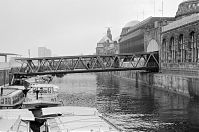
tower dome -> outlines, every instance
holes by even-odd
[[[132,20],[134,21],[131,21],[125,24],[125,25],[122,29],[121,35],[119,36],[124,36],[127,32],[128,34],[129,29],[139,23],[140,22],[136,20]]]
[[[123,28],[133,27],[134,26],[140,22],[136,20],[132,20],[134,21],[131,21],[125,24],[125,26]]]
[[[198,13],[199,13],[199,0],[185,0],[187,1],[183,1],[183,2],[179,4],[178,9],[177,13],[176,11],[176,16],[174,16],[178,19],[181,19],[183,17]]]

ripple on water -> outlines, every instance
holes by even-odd
[[[144,131],[157,132],[157,131],[164,132],[182,132],[193,131],[192,126],[194,123],[194,126],[199,126],[199,106],[198,102],[190,102],[189,99],[185,98],[181,96],[153,88],[148,87],[143,85],[136,85],[133,81],[129,80],[125,80],[117,77],[114,77],[109,74],[81,74],[68,75],[61,79],[55,80],[54,79],[54,83],[61,87],[59,98],[63,99],[64,105],[77,106],[81,106],[96,107],[98,111],[104,114],[107,119],[118,127],[128,132],[136,131],[140,132]]]

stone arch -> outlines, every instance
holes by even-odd
[[[158,51],[159,49],[159,47],[157,41],[154,39],[150,40],[150,42],[148,44],[147,48],[147,52],[149,52]]]

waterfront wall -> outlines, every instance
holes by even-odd
[[[143,84],[151,86],[151,87],[160,88],[160,89],[175,93],[189,97],[199,97],[199,86],[196,84],[199,84],[199,78],[195,76],[176,75],[174,74],[157,73],[153,73],[134,71],[117,71],[113,73],[115,74],[114,75],[127,79],[133,80]]]
[[[183,94],[181,95],[189,96],[190,98],[189,87],[190,89],[189,84],[189,79],[186,77],[179,75],[168,74],[156,73],[158,74],[154,74],[153,79],[154,77],[154,81],[153,83],[155,87],[161,88],[168,91],[174,92],[178,94]]]

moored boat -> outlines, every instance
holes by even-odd
[[[33,130],[31,128],[31,122],[34,122],[35,120],[34,115],[31,113],[32,112],[26,109],[3,109],[5,110],[0,110],[0,132],[33,132]]]
[[[73,106],[64,106],[62,107],[42,108],[42,113],[43,115],[39,118],[42,119],[46,119],[45,123],[40,127],[40,131],[55,132],[55,131],[64,132],[122,132],[122,129],[119,128],[107,120],[98,112],[96,108],[83,107]]]
[[[23,102],[25,98],[25,96],[23,90],[25,90],[25,87],[23,86],[3,86],[5,87],[1,87],[0,100],[0,109],[8,109],[21,108]]]
[[[61,103],[58,98],[58,87],[56,85],[50,84],[42,84],[32,83],[31,85],[30,83],[29,92],[28,90],[27,95],[24,102],[23,103],[23,108],[33,109],[35,108],[52,107],[61,105]]]
[[[45,84],[43,83],[47,84],[52,81],[53,77],[50,75],[44,75],[42,76],[37,76],[26,79],[25,81],[31,85],[36,83],[37,84]]]

